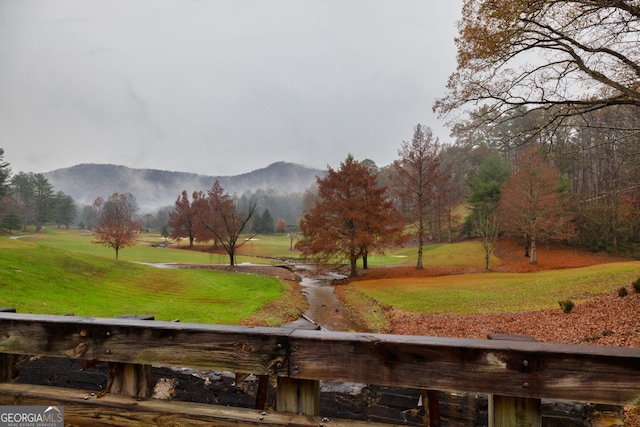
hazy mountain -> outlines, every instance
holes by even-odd
[[[235,176],[207,176],[190,173],[147,169],[139,169],[107,164],[82,164],[49,172],[43,174],[54,187],[55,191],[61,191],[70,196],[79,204],[90,204],[98,197],[107,198],[115,192],[130,193],[135,196],[138,204],[142,211],[149,211],[173,204],[184,189],[190,194],[194,191],[208,191],[217,179],[228,193],[240,195],[247,191],[264,190],[274,190],[283,195],[303,192],[315,183],[316,176],[323,175],[324,171],[286,162],[278,162],[258,170]]]

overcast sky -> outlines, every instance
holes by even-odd
[[[82,163],[112,163],[132,167],[192,172],[210,175],[235,175],[264,167],[276,161],[288,161],[319,168],[335,167],[351,153],[359,160],[370,158],[382,167],[395,160],[402,141],[410,140],[417,122],[431,127],[444,143],[449,141],[448,133],[430,110],[435,99],[443,95],[447,77],[454,71],[456,27],[462,0],[0,0],[0,144],[13,171],[45,172]]]

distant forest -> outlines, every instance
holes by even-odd
[[[633,110],[620,107],[616,111],[606,110],[588,114],[590,127],[581,126],[577,118],[575,125],[548,131],[537,124],[549,119],[537,110],[502,121],[487,122],[478,117],[456,124],[452,133],[456,143],[444,144],[434,138],[429,128],[417,124],[413,139],[399,145],[398,160],[381,168],[369,159],[358,160],[375,174],[378,185],[386,188],[388,198],[409,226],[415,226],[420,219],[429,242],[476,238],[489,242],[494,238],[509,236],[522,239],[525,249],[533,237],[539,244],[557,241],[593,250],[614,252],[638,256],[640,245],[640,144],[638,135],[628,133],[628,124],[636,119]],[[4,230],[14,230],[21,226],[50,224],[91,227],[90,203],[78,201],[52,184],[41,174],[19,173],[12,176],[9,162],[2,161],[0,187],[3,196],[0,217]],[[260,180],[272,182],[273,188],[238,191],[225,187],[241,207],[255,201],[257,217],[267,213],[274,223],[282,219],[291,227],[296,227],[303,216],[317,200],[316,177],[324,172],[282,163],[260,171]],[[182,181],[159,185],[151,173],[145,194],[160,195],[163,202],[159,209],[140,208],[139,212],[143,228],[159,228],[166,224],[174,203],[183,191],[206,191],[211,184],[211,177],[202,181]],[[419,218],[415,218],[416,190],[410,182],[411,168],[423,168],[424,176],[419,188],[424,206]],[[540,199],[535,202],[519,185],[535,189]],[[102,193],[91,196],[107,198],[111,195],[106,185]],[[130,186],[135,180],[128,174],[126,179],[116,178]],[[298,191],[285,191],[295,180]],[[270,168],[280,177],[276,180],[267,173]],[[422,155],[423,165],[411,164]],[[244,183],[251,181],[250,176],[242,176]],[[140,201],[140,194],[130,193]],[[187,186],[197,182],[199,188]]]

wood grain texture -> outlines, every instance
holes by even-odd
[[[78,317],[27,315],[0,313],[0,352],[12,354],[29,354],[148,365],[190,367],[197,369],[223,369],[235,372],[245,372],[257,374],[271,374],[277,365],[281,366],[286,354],[286,336],[291,333],[291,329],[241,327],[124,319],[118,318],[105,319]]]
[[[599,403],[624,404],[637,403],[640,396],[640,349],[550,344],[522,341],[506,341],[343,333],[296,330],[289,336],[291,376],[297,378],[358,382],[434,390],[474,392],[510,396],[557,399]]]
[[[0,353],[42,355],[147,365],[184,367],[279,376],[298,379],[354,382],[444,391],[462,391],[518,397],[543,398],[624,405],[632,405],[640,402],[640,349],[550,344],[523,341],[481,340],[335,332],[284,328],[259,328],[120,319],[105,319],[0,313]]]
[[[542,427],[541,400],[528,398],[505,396],[489,396],[489,427]]]
[[[240,426],[284,426],[317,427],[323,424],[322,418],[290,413],[276,413],[257,410],[214,405],[146,399],[139,399],[108,394],[101,398],[97,398],[79,390],[54,387],[19,384],[0,384],[0,405],[51,405],[64,406],[65,425],[74,426],[109,427],[132,427],[155,426],[169,427]],[[380,427],[384,424],[348,420],[331,419],[327,426],[344,427]]]

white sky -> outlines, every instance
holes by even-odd
[[[410,140],[417,122],[431,127],[442,142],[449,142],[448,132],[431,112],[433,101],[444,94],[447,77],[456,68],[454,39],[462,0],[0,0],[0,144],[14,173],[19,171],[44,172],[81,163],[114,163],[136,168],[148,168],[216,175],[235,175],[264,167],[276,161],[287,161],[324,169],[328,165],[335,167],[351,153],[359,160],[370,158],[382,167],[395,160],[402,141]]]

